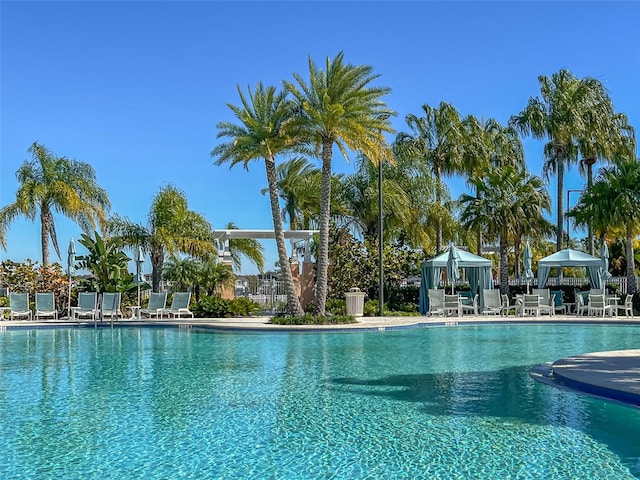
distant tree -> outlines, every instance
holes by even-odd
[[[463,173],[463,145],[462,126],[460,116],[454,106],[442,101],[437,108],[426,104],[422,106],[424,117],[412,114],[406,115],[406,122],[412,133],[400,132],[396,138],[396,150],[402,155],[409,155],[422,160],[428,165],[436,180],[436,205],[439,210],[436,220],[437,224],[436,235],[436,253],[441,253],[443,246],[443,226],[448,212],[444,207],[444,198],[448,196],[448,190],[443,180],[443,176]]]
[[[488,170],[483,178],[474,179],[471,183],[481,195],[464,194],[459,198],[462,206],[461,221],[465,227],[484,230],[489,240],[498,240],[500,256],[500,288],[503,293],[508,293],[509,288],[508,279],[508,242],[521,218],[529,218],[531,222],[543,219],[543,212],[550,209],[550,199],[541,179],[511,165],[501,167],[495,167]]]
[[[562,249],[564,213],[564,179],[566,166],[577,162],[581,144],[593,138],[602,138],[603,134],[602,126],[607,124],[612,113],[611,101],[603,85],[598,80],[588,77],[579,79],[567,70],[563,69],[549,77],[539,75],[541,98],[534,97],[530,98],[526,107],[517,115],[511,117],[509,123],[523,134],[540,139],[548,138],[548,142],[544,148],[545,163],[542,171],[547,178],[553,173],[557,174],[557,192],[556,247],[558,251]]]
[[[574,218],[577,224],[585,225],[590,221],[602,235],[615,229],[621,229],[625,234],[628,289],[629,293],[635,293],[637,289],[633,242],[635,237],[640,231],[640,176],[640,162],[638,158],[619,157],[613,160],[611,166],[600,169],[599,173],[593,184],[582,194],[577,204],[567,215]]]
[[[109,219],[105,227],[108,233],[114,236],[122,245],[134,248],[138,246],[142,247],[143,251],[150,254],[152,267],[152,287],[155,292],[159,291],[159,286],[162,275],[165,254],[183,253],[198,258],[204,258],[217,252],[213,243],[211,224],[203,216],[189,209],[186,194],[172,185],[167,185],[160,190],[153,199],[148,216],[148,225],[144,226],[133,222],[127,218],[115,215]]]
[[[33,159],[24,162],[16,173],[19,184],[15,202],[0,208],[0,245],[6,250],[6,234],[9,227],[16,218],[23,216],[33,221],[39,215],[41,227],[42,265],[47,266],[50,262],[49,241],[51,241],[59,259],[60,255],[53,213],[58,212],[76,222],[86,232],[93,230],[99,224],[104,223],[110,204],[106,191],[98,185],[94,170],[89,164],[55,155],[44,146],[34,142],[29,149]]]

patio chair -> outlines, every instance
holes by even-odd
[[[503,315],[508,316],[513,312],[515,316],[516,314],[517,316],[518,305],[516,304],[510,304],[509,296],[507,294],[503,294],[501,295],[502,303],[502,311]]]
[[[594,315],[600,315],[600,314],[604,317],[606,313],[613,314],[613,306],[607,303],[604,295],[598,294],[589,294],[588,313],[589,316]]]
[[[29,307],[29,298],[28,293],[10,293],[10,315],[9,319],[12,320],[17,317],[27,317],[28,320],[32,320],[32,312]]]
[[[163,311],[166,307],[167,292],[160,293],[156,292],[152,292],[150,295],[149,302],[147,308],[141,309],[140,314],[149,318],[157,317],[161,317]]]
[[[555,316],[555,294],[552,294],[550,299],[545,302],[543,298],[539,296],[539,303],[538,307],[540,315],[547,314],[550,316]]]
[[[98,296],[97,292],[80,292],[78,295],[78,307],[72,307],[72,319],[79,319],[88,317],[95,322],[98,316]]]
[[[108,316],[112,325],[115,318],[116,322],[120,317],[123,317],[122,313],[120,310],[121,298],[121,294],[118,292],[106,292],[102,294],[101,306],[100,308],[101,316],[101,320],[106,319],[104,318]]]
[[[193,319],[194,315],[189,309],[189,305],[191,296],[191,292],[178,292],[174,293],[171,306],[167,310],[166,308],[162,310],[161,317],[166,314],[170,317],[176,317],[180,318],[183,314],[189,316]]]
[[[429,307],[428,316],[438,315],[444,315],[444,304],[445,294],[443,289],[429,289],[428,293]]]
[[[567,305],[564,304],[563,299],[563,292],[560,290],[556,290],[550,292],[554,299],[553,306],[554,304],[554,312],[560,312],[564,314],[568,313]]]
[[[444,306],[443,308],[444,316],[447,316],[452,313],[456,316],[462,316],[462,308],[461,301],[459,295],[455,294],[454,295],[450,295],[444,294]]]
[[[588,313],[588,302],[586,302],[585,303],[584,296],[578,292],[576,294],[576,316],[580,317],[581,316]]]
[[[633,306],[633,295],[631,294],[627,294],[625,298],[624,303],[620,305],[617,305],[616,308],[617,313],[620,313],[620,311],[623,311],[626,317],[630,317],[632,318],[634,317]]]
[[[470,299],[462,298],[461,306],[462,313],[469,313],[474,315],[478,315],[478,305],[479,295],[477,294],[472,298],[474,299]]]
[[[540,315],[540,299],[539,295],[535,294],[525,294],[523,296],[522,303],[520,307],[520,315],[524,317],[527,312],[532,314],[537,317]]]
[[[51,317],[55,320],[59,319],[58,318],[58,313],[55,307],[55,298],[53,292],[49,292],[45,293],[35,293],[35,319],[38,320],[43,317]]]
[[[551,304],[550,299],[551,298],[550,289],[546,288],[542,289],[536,288],[531,289],[531,294],[538,295],[540,298],[540,303],[544,305],[549,305]]]
[[[482,313],[484,315],[501,315],[503,311],[503,307],[502,300],[500,296],[500,291],[497,289],[483,289],[483,299],[484,307]]]

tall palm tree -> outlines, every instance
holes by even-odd
[[[428,165],[436,179],[436,203],[439,210],[437,217],[436,240],[436,253],[441,252],[443,247],[443,226],[447,212],[444,208],[444,197],[449,195],[442,176],[463,173],[462,126],[460,116],[454,106],[442,101],[437,108],[426,104],[422,106],[424,117],[420,117],[410,114],[406,116],[406,122],[412,133],[400,132],[395,139],[396,149],[400,156],[407,155],[421,159]]]
[[[211,225],[202,215],[189,209],[186,194],[172,185],[167,185],[160,190],[153,199],[148,216],[148,222],[146,226],[135,223],[125,217],[115,215],[110,218],[106,225],[106,230],[116,238],[122,245],[130,247],[142,247],[143,251],[149,253],[152,266],[152,287],[154,292],[159,291],[159,286],[162,276],[165,254],[183,253],[199,258],[204,258],[216,252],[213,242]]]
[[[358,168],[356,172],[343,178],[340,197],[345,208],[343,214],[348,224],[353,226],[363,234],[364,238],[374,242],[378,238],[379,222],[379,213],[378,168],[361,155],[357,162]],[[416,223],[414,204],[411,196],[394,177],[383,173],[382,186],[384,225],[384,240],[396,239],[400,231],[410,231]]]
[[[88,233],[104,222],[110,206],[107,192],[97,184],[95,171],[89,164],[64,157],[57,157],[44,146],[34,142],[29,149],[33,159],[24,162],[16,173],[20,185],[16,194],[16,201],[0,209],[0,245],[6,250],[6,233],[11,223],[20,216],[35,220],[36,216],[40,216],[41,230],[42,266],[48,265],[50,260],[49,242],[51,242],[59,258],[60,254],[55,227],[53,212],[57,211],[79,224],[83,231]]]
[[[635,130],[629,123],[626,115],[619,113],[614,113],[612,104],[606,106],[609,110],[609,115],[601,118],[591,118],[592,123],[599,121],[599,125],[593,125],[590,129],[592,136],[579,139],[578,144],[582,158],[579,163],[580,171],[587,179],[587,189],[593,184],[593,167],[596,162],[601,161],[609,162],[611,158],[631,156],[635,155]],[[588,236],[587,240],[589,253],[593,256],[595,249],[595,245],[592,222],[587,222]]]
[[[516,130],[510,127],[504,127],[496,119],[480,120],[471,114],[462,121],[462,133],[463,155],[462,169],[469,181],[482,177],[489,167],[500,167],[506,165],[512,165],[521,169],[525,168],[524,151],[519,135]],[[482,230],[478,230],[477,235],[477,254],[482,255],[483,245]],[[479,197],[479,191],[476,191],[476,196]]]
[[[230,161],[231,167],[242,162],[247,169],[250,161],[258,159],[264,159],[273,222],[279,261],[283,274],[290,315],[299,316],[304,314],[295,286],[286,247],[278,197],[278,190],[275,157],[280,154],[295,151],[307,152],[303,143],[298,142],[295,125],[291,123],[293,104],[287,100],[285,91],[277,92],[274,86],[265,87],[259,82],[254,92],[248,88],[248,98],[238,86],[238,91],[242,105],[241,107],[229,103],[227,105],[233,112],[239,123],[225,122],[218,123],[218,138],[229,137],[231,141],[217,145],[210,154],[216,158],[216,166]]]
[[[392,153],[382,133],[393,131],[388,121],[389,117],[395,113],[380,99],[391,91],[386,87],[374,87],[370,84],[380,76],[373,74],[371,66],[355,66],[344,62],[344,56],[341,51],[333,60],[326,59],[325,70],[319,69],[309,56],[309,83],[298,74],[294,74],[295,83],[283,82],[293,96],[297,105],[294,123],[309,134],[308,140],[320,154],[322,162],[319,228],[320,232],[317,253],[317,271],[314,315],[325,316],[328,280],[329,224],[331,199],[333,146],[336,145],[344,157],[348,159],[347,150],[359,151],[376,164],[386,158],[392,159]]]
[[[563,199],[565,167],[578,161],[581,139],[599,138],[598,128],[604,123],[610,114],[611,102],[605,89],[599,80],[589,77],[579,79],[567,70],[563,69],[549,77],[545,76],[538,76],[542,98],[530,98],[526,107],[517,115],[511,117],[509,123],[522,133],[540,139],[547,138],[548,142],[544,148],[544,160],[543,173],[547,178],[552,174],[557,174],[557,197],[556,246],[557,250],[562,249],[564,213]]]
[[[567,214],[575,218],[576,223],[584,225],[591,221],[602,235],[615,229],[623,229],[626,240],[626,252],[628,288],[629,293],[635,293],[637,289],[633,243],[635,237],[640,230],[640,175],[640,159],[625,157],[617,157],[613,161],[611,166],[602,168],[592,186],[586,189],[579,199],[578,204]]]
[[[484,229],[489,240],[499,240],[500,264],[500,288],[503,293],[508,293],[508,241],[521,218],[529,218],[532,222],[544,220],[542,212],[550,210],[550,198],[544,187],[542,179],[512,165],[500,167],[493,167],[488,170],[483,178],[477,178],[471,182],[480,195],[463,194],[459,201],[462,206],[461,221],[467,228]]]

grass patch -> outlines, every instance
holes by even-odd
[[[270,323],[277,325],[334,325],[358,323],[353,316],[345,315],[337,315],[322,317],[315,316],[308,314],[306,315],[297,317],[295,316],[276,316],[271,318]]]

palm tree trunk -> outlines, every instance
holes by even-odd
[[[328,255],[329,233],[330,199],[331,201],[331,168],[332,150],[333,142],[329,140],[325,139],[322,145],[321,193],[320,204],[319,227],[320,232],[319,237],[317,265],[317,271],[314,314],[317,316],[325,316],[326,312],[326,301],[328,290]]]
[[[588,223],[588,253],[593,256],[595,252],[595,239],[591,220]],[[592,186],[593,176],[593,165],[596,159],[587,159],[585,161],[587,165],[587,190]]]
[[[478,256],[482,256],[483,252],[483,236],[482,231],[483,230],[479,229],[477,235],[477,254]],[[479,188],[476,187],[476,199],[480,200],[480,193]]]
[[[40,218],[41,216],[41,239],[42,259],[42,263],[43,267],[48,266],[50,261],[49,236],[51,229],[51,220],[52,222],[51,214],[47,207],[42,204]]]
[[[556,247],[557,251],[562,250],[563,236],[564,210],[564,156],[561,150],[557,154],[557,240]]]
[[[162,247],[152,246],[150,258],[152,266],[152,292],[159,292],[159,287],[162,276],[162,272],[164,259],[164,252]]]
[[[500,236],[500,290],[502,294],[509,294],[508,271],[508,246],[506,233]]]
[[[627,266],[627,292],[631,294],[635,294],[637,290],[637,285],[635,273],[635,264],[634,257],[633,240],[634,238],[633,233],[632,226],[628,225],[626,229],[626,253],[625,251]]]
[[[522,274],[521,269],[521,239],[517,236],[514,240],[514,277],[517,278],[521,277]]]
[[[442,198],[442,177],[441,170],[440,166],[436,164],[434,169],[434,173],[436,178],[436,203],[438,207],[437,217],[436,234],[436,254],[440,254],[442,250],[443,236],[443,224],[441,216]]]
[[[282,221],[279,206],[277,176],[275,162],[273,158],[265,158],[265,164],[269,195],[274,227],[274,231],[281,271],[285,284],[289,313],[294,316],[302,316],[304,313],[296,291],[286,246]]]

